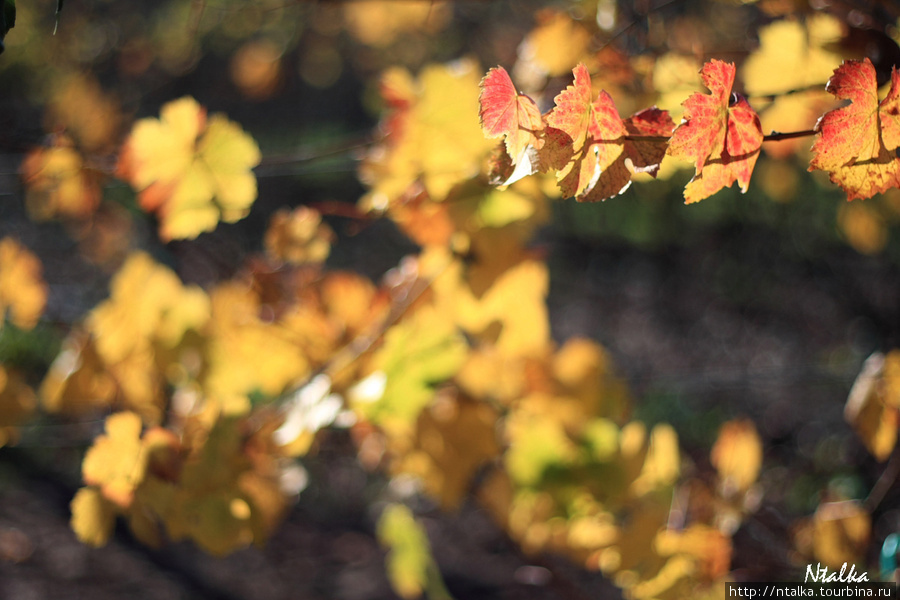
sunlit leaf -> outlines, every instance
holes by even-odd
[[[58,139],[57,144],[51,147],[37,149],[28,154],[21,166],[21,173],[26,186],[26,206],[31,218],[40,221],[56,218],[83,219],[91,215],[100,203],[101,195],[98,175],[86,169],[81,155],[62,139]]]
[[[710,459],[712,464],[716,469],[723,486],[736,492],[745,492],[757,479],[761,468],[763,455],[762,442],[751,420],[733,420],[725,423],[721,427],[716,441],[712,449]]]
[[[818,135],[812,149],[813,157],[808,170],[822,170],[828,172],[832,181],[843,188],[849,200],[869,197],[900,185],[900,162],[895,153],[900,144],[900,72],[893,70],[890,89],[887,95],[879,104],[875,68],[867,57],[862,61],[847,61],[835,70],[826,89],[839,100],[849,100],[851,104],[828,112],[821,118],[816,127]]]
[[[146,118],[136,123],[123,151],[119,167],[124,176],[139,192],[140,204],[146,210],[156,212],[160,220],[160,236],[165,240],[196,237],[199,233],[213,230],[220,220],[231,223],[244,218],[256,198],[256,180],[251,170],[260,160],[260,152],[254,140],[237,125],[221,115],[214,115],[208,119],[205,110],[193,98],[185,97],[162,106],[160,119]]]
[[[265,234],[264,241],[267,254],[272,258],[292,264],[315,263],[322,263],[329,255],[331,243],[335,237],[334,233],[328,225],[322,222],[321,215],[313,209],[306,207],[299,207],[292,211],[281,209],[273,215]]]
[[[735,65],[714,59],[705,64],[701,72],[704,83],[710,90],[710,94],[694,93],[684,103],[684,121],[675,129],[669,144],[668,153],[672,155],[695,163],[695,176],[685,188],[685,201],[689,203],[699,201],[736,182],[746,192],[753,169],[758,158],[763,136],[758,116],[743,97],[732,93],[735,71]]]
[[[88,545],[95,547],[99,547],[106,544],[112,532],[115,520],[115,507],[94,487],[82,487],[75,495],[71,503],[71,526],[79,540]]]
[[[439,570],[431,554],[431,548],[424,529],[415,519],[412,513],[406,506],[398,504],[390,504],[383,511],[377,524],[377,535],[380,543],[388,549],[386,566],[391,586],[400,597],[411,600],[426,594],[431,600],[447,600],[451,597],[444,586]]]
[[[501,67],[495,67],[489,71],[481,81],[481,93],[479,97],[481,124],[486,136],[493,139],[504,135],[506,149],[514,165],[521,160],[521,156],[529,146],[539,150],[544,141],[535,134],[543,129],[543,123],[539,109],[533,100],[526,95],[518,93],[505,69]]]

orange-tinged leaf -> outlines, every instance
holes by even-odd
[[[157,212],[160,219],[160,236],[165,240],[196,237],[200,232],[213,230],[219,221],[234,222],[246,216],[256,197],[256,180],[251,169],[259,163],[261,156],[255,141],[238,126],[221,115],[214,115],[207,120],[205,110],[193,98],[185,97],[162,106],[160,119],[147,118],[137,122],[125,146],[119,168],[123,175],[140,193],[140,204],[145,210]]]
[[[894,187],[900,187],[900,160],[895,153],[900,143],[900,72],[893,70],[890,89],[886,97],[879,104],[875,69],[867,57],[862,61],[846,61],[836,70],[825,88],[839,100],[850,100],[851,104],[828,112],[819,121],[816,127],[818,135],[812,148],[813,156],[808,170],[820,169],[829,172],[831,181],[843,188],[850,200],[870,197]]]
[[[731,92],[736,70],[733,64],[714,59],[704,65],[700,75],[711,94],[694,93],[684,103],[684,120],[675,130],[669,143],[668,154],[694,162],[696,166],[694,177],[685,190],[685,199],[687,203],[699,201],[736,182],[741,186],[742,192],[746,191],[763,139],[759,118],[744,98]]]
[[[0,242],[0,315],[6,315],[8,310],[11,323],[22,329],[33,329],[44,310],[47,299],[47,287],[42,278],[42,265],[38,258],[12,238],[3,238]]]
[[[481,83],[481,93],[479,97],[481,124],[486,136],[490,138],[505,136],[505,145],[513,164],[519,163],[528,145],[538,149],[543,146],[543,140],[535,134],[543,129],[543,122],[539,109],[533,100],[526,95],[518,93],[504,67],[494,67],[486,74]]]
[[[845,419],[855,430],[870,453],[879,461],[885,461],[896,445],[900,420],[896,398],[891,394],[896,392],[894,378],[885,379],[886,363],[889,368],[887,373],[894,375],[897,355],[893,352],[888,355],[892,360],[886,361],[883,354],[875,353],[866,360],[849,393],[844,412]]]
[[[605,91],[601,92],[596,100],[591,102],[592,94],[590,76],[586,66],[582,62],[573,71],[575,81],[555,97],[555,107],[547,117],[547,127],[558,131],[554,135],[564,134],[565,145],[571,145],[572,157],[557,173],[558,182],[564,196],[582,196],[592,189],[600,176],[623,152],[624,136],[627,132],[624,124],[619,116],[612,99]]]

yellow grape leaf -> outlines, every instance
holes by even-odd
[[[900,408],[900,350],[894,349],[887,354],[884,361],[883,372],[883,398],[885,403],[896,408]]]
[[[850,391],[844,410],[844,418],[855,430],[870,453],[879,461],[885,461],[896,445],[898,425],[900,427],[900,414],[896,405],[896,399],[885,402],[884,370],[885,358],[882,353],[875,353],[866,360]]]
[[[330,252],[330,247],[335,235],[329,226],[322,222],[321,216],[316,210],[306,207],[299,207],[291,211],[284,209],[278,211],[272,217],[264,237],[264,243],[267,254],[274,259],[292,264],[314,263],[319,264],[323,263]]]
[[[723,424],[720,428],[717,439],[711,451],[711,463],[716,469],[724,489],[739,493],[746,492],[757,479],[762,465],[763,452],[761,440],[752,421],[746,419],[729,421]]]
[[[203,384],[207,395],[214,398],[260,391],[267,395],[276,396],[289,384],[305,376],[309,370],[309,363],[295,332],[280,322],[266,323],[260,317],[260,300],[248,286],[237,282],[220,284],[211,294],[211,314],[208,347],[209,368]]]
[[[659,95],[655,103],[660,109],[665,110],[677,121],[683,112],[682,102],[703,84],[700,74],[702,64],[694,58],[671,52],[658,57],[654,63],[652,74],[652,80],[653,88]]]
[[[505,271],[481,297],[476,299],[466,287],[460,287],[456,293],[458,303],[455,310],[458,321],[462,328],[472,333],[481,333],[493,323],[501,324],[501,329],[496,340],[496,347],[502,353],[513,356],[526,356],[540,354],[545,351],[549,342],[549,322],[545,300],[549,284],[546,266],[536,261],[524,261]]]
[[[382,80],[382,95],[392,110],[382,122],[387,135],[383,144],[370,153],[360,168],[360,177],[372,188],[362,202],[366,206],[382,210],[397,202],[420,182],[432,201],[443,201],[454,186],[477,175],[481,171],[483,163],[495,144],[484,137],[478,120],[480,68],[473,60],[462,60],[446,65],[430,65],[425,67],[416,80],[403,70],[387,71]]]
[[[71,502],[71,519],[70,524],[77,537],[81,542],[93,547],[100,547],[106,544],[112,532],[115,520],[115,508],[113,504],[106,500],[99,490],[93,487],[82,487],[76,494]]]
[[[63,140],[58,139],[53,147],[35,149],[27,155],[21,166],[21,172],[26,188],[25,201],[29,216],[36,221],[43,221],[54,218],[83,219],[89,217],[98,207],[101,197],[98,174],[86,169],[81,154]]]
[[[488,404],[463,399],[441,398],[432,406],[422,412],[418,420],[413,442],[413,448],[392,465],[392,471],[412,474],[421,477],[427,492],[437,499],[445,510],[452,510],[458,508],[469,490],[472,478],[479,467],[499,454],[500,449],[495,436],[497,414]]]
[[[147,456],[141,440],[142,424],[141,418],[133,412],[119,412],[107,417],[105,426],[106,434],[97,437],[85,456],[82,467],[84,481],[89,485],[97,487],[105,499],[122,508],[126,508],[131,504],[135,490],[143,480],[146,470]]]
[[[836,17],[823,13],[813,13],[803,23],[792,20],[778,20],[759,29],[760,47],[748,57],[742,68],[746,92],[751,95],[764,95],[777,94],[810,86],[824,84],[830,77],[835,68],[841,64],[843,56],[832,50],[843,37],[842,24]]]
[[[88,326],[94,336],[98,353],[106,362],[115,363],[145,348],[152,342],[159,342],[162,346],[171,348],[178,344],[187,330],[203,328],[210,315],[210,302],[204,291],[196,286],[184,287],[176,274],[166,267],[158,264],[147,253],[137,252],[129,257],[112,280],[110,298],[96,307],[88,318]]]
[[[391,586],[400,597],[409,600],[421,597],[425,592],[431,600],[449,600],[450,596],[445,587],[439,571],[432,557],[430,544],[424,529],[415,519],[412,513],[406,506],[399,504],[390,504],[384,510],[379,518],[377,526],[377,536],[381,545],[387,548],[386,567]]]
[[[0,447],[12,442],[16,439],[15,427],[30,417],[35,408],[36,402],[34,391],[25,382],[19,374],[0,365]]]
[[[630,396],[625,382],[614,373],[612,361],[605,349],[591,340],[583,338],[571,338],[555,354],[552,361],[553,373],[566,395],[576,398],[589,410],[591,416],[598,416],[617,420],[625,417],[630,405]]]
[[[7,237],[0,240],[0,313],[9,319],[17,327],[24,329],[32,329],[37,323],[44,310],[47,299],[47,287],[42,278],[42,266],[40,260],[27,249],[12,238]]]
[[[413,314],[388,330],[384,337],[384,344],[373,356],[371,368],[384,379],[380,392],[354,404],[368,419],[381,426],[390,429],[398,428],[402,431],[412,426],[419,414],[433,399],[436,386],[454,376],[464,363],[468,347],[453,322],[433,306],[427,305],[421,307]]]
[[[233,223],[245,217],[257,196],[256,179],[251,170],[260,162],[260,151],[254,140],[237,125],[221,115],[206,116],[206,112],[193,98],[185,97],[162,106],[160,119],[148,118],[137,121],[125,145],[118,169],[138,192],[141,208],[156,212],[160,220],[160,236],[166,241],[178,238],[194,238],[201,232],[213,230],[220,220]]]
[[[861,504],[855,501],[842,501],[840,502],[827,502],[819,505],[813,518],[813,552],[815,559],[832,568],[838,569],[845,563],[857,563],[864,560],[871,534],[871,517]]]
[[[522,70],[533,70],[551,78],[569,73],[577,63],[585,58],[591,42],[591,35],[583,25],[564,12],[545,10],[537,14],[537,25],[522,42],[518,50],[519,60],[524,66],[517,65],[517,81]],[[523,74],[522,80],[533,80],[533,78]]]
[[[432,35],[444,28],[452,13],[450,3],[438,1],[425,4],[403,0],[378,0],[358,3],[354,2],[342,4],[344,19],[348,30],[352,36],[362,43],[377,48],[383,48],[393,43],[402,36],[414,32],[424,32]]]
[[[498,401],[505,405],[522,396],[526,385],[526,362],[520,357],[506,356],[491,345],[486,345],[477,348],[472,351],[456,377],[456,382],[465,393],[476,399],[489,399]]]

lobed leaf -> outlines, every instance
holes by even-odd
[[[490,69],[481,82],[481,92],[479,96],[480,110],[479,114],[485,135],[490,138],[505,136],[506,149],[514,165],[522,160],[526,149],[530,146],[537,149],[543,146],[544,140],[537,135],[544,127],[540,112],[534,101],[526,95],[517,92],[506,70],[502,66]]]

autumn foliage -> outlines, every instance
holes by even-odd
[[[746,60],[720,60],[712,51],[663,51],[686,35],[683,24],[652,52],[631,57],[603,25],[605,3],[578,3],[584,20],[559,11],[541,11],[506,65],[485,69],[470,52],[452,62],[403,65],[403,37],[442,31],[454,18],[450,3],[350,2],[311,13],[314,32],[300,42],[290,36],[292,8],[261,1],[253,14],[265,39],[255,39],[230,7],[214,20],[193,12],[191,33],[174,41],[164,24],[115,51],[124,95],[145,78],[185,75],[197,68],[203,41],[218,50],[235,44],[229,66],[234,90],[247,102],[265,102],[293,76],[320,90],[336,84],[334,47],[322,41],[343,31],[360,47],[357,68],[370,78],[379,106],[375,130],[334,153],[350,156],[363,191],[354,204],[289,197],[258,203],[265,169],[323,158],[277,155],[274,142],[183,93],[129,111],[84,68],[50,75],[42,89],[47,137],[22,153],[22,209],[34,222],[59,222],[86,263],[109,275],[108,292],[69,323],[47,314],[48,288],[38,256],[12,234],[0,240],[0,301],[5,329],[35,336],[52,329],[58,347],[39,369],[5,358],[0,368],[0,446],[13,446],[31,420],[103,422],[84,450],[79,488],[71,500],[71,528],[82,543],[103,547],[122,522],[140,543],[156,548],[185,539],[217,557],[268,541],[303,492],[308,464],[331,438],[345,439],[364,468],[395,484],[376,500],[385,506],[373,533],[386,548],[386,572],[397,595],[449,598],[425,530],[410,507],[418,497],[449,513],[476,504],[526,556],[558,555],[606,578],[633,599],[725,598],[742,529],[765,499],[766,442],[750,417],[722,418],[707,446],[686,448],[677,428],[663,419],[646,422],[635,415],[643,400],[634,397],[606,347],[586,337],[554,338],[547,301],[552,273],[534,238],[564,202],[631,202],[651,180],[675,181],[686,204],[725,202],[715,194],[734,186],[747,193],[767,170],[794,161],[826,174],[854,202],[837,225],[860,252],[877,252],[887,226],[861,200],[895,211],[900,178],[900,71],[855,54],[833,52],[845,36],[840,18],[806,7],[802,16],[773,12]],[[814,560],[833,566],[870,561],[876,538],[869,505],[824,492],[817,509],[783,528],[794,567]],[[870,358],[849,395],[844,416],[876,461],[892,457],[900,424],[900,357],[897,350]],[[329,262],[334,246],[381,219],[390,221],[415,250],[376,280]],[[252,252],[210,275],[187,277],[186,258],[212,231],[255,217]],[[9,46],[0,59],[34,67],[42,56],[4,16],[0,30]],[[304,43],[296,69],[285,69],[286,45]],[[760,187],[780,202],[791,194],[765,180]],[[8,2],[35,28],[35,10]],[[773,71],[771,62],[783,60],[792,68]]]

